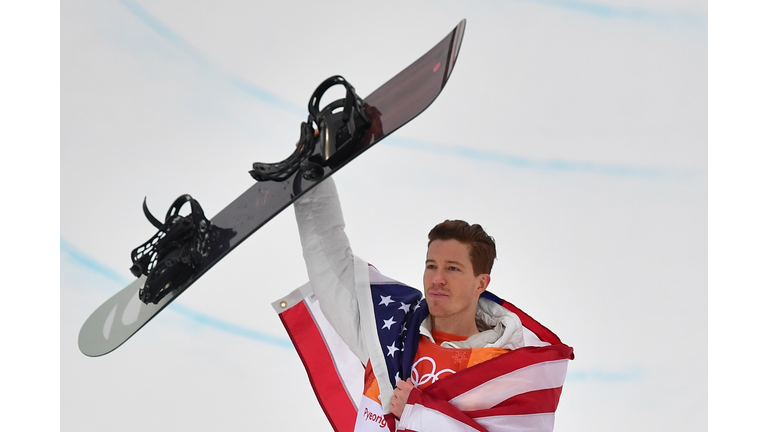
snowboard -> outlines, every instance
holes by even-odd
[[[142,276],[114,295],[92,313],[80,330],[78,341],[79,348],[83,354],[93,357],[104,355],[119,347],[233,249],[301,196],[375,144],[422,113],[437,97],[447,82],[456,62],[467,20],[462,20],[447,36],[429,51],[401,72],[363,99],[365,113],[372,122],[363,136],[342,160],[323,168],[322,174],[308,180],[300,170],[283,181],[259,181],[210,219],[211,229],[217,234],[211,243],[209,251],[190,278],[155,304],[146,304],[139,299],[139,291],[144,285],[147,276]]]

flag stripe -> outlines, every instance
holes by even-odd
[[[554,412],[552,413],[525,415],[501,416],[485,417],[475,419],[478,423],[495,432],[540,432],[553,431],[554,427]]]
[[[305,299],[304,303],[307,307],[309,312],[314,320],[313,324],[317,326],[326,345],[336,367],[336,372],[340,377],[350,399],[357,409],[364,386],[365,368],[361,362],[345,343],[321,311],[319,302],[314,296],[310,296]]]
[[[558,387],[528,392],[514,396],[506,400],[492,408],[465,412],[470,418],[488,417],[502,415],[521,415],[547,413],[555,412],[558,405],[559,399],[562,391],[562,387]]]
[[[293,307],[279,314],[280,318],[294,345],[306,370],[317,399],[335,431],[353,431],[357,414],[355,405],[351,402],[341,378],[337,373],[330,373],[337,370],[329,350],[312,316],[304,302],[300,302]]]
[[[485,428],[479,429],[458,420],[439,411],[428,408],[420,404],[412,405],[410,413],[417,420],[416,424],[411,425],[405,429],[397,429],[407,432],[442,431],[443,432],[488,432]]]

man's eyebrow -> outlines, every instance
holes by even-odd
[[[456,265],[457,265],[461,267],[464,267],[464,264],[458,261],[449,260],[444,262],[447,264]],[[428,258],[425,262],[426,263],[431,263],[429,262],[435,263],[437,262],[433,259]]]

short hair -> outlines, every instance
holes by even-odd
[[[469,246],[469,255],[475,277],[481,274],[490,274],[496,255],[496,248],[494,239],[485,232],[481,225],[477,224],[470,225],[466,222],[462,220],[446,220],[433,228],[428,235],[428,248],[434,240],[456,240]]]

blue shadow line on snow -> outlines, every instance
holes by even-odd
[[[293,349],[293,345],[289,339],[282,338],[274,336],[251,329],[233,324],[202,313],[194,310],[177,302],[173,302],[168,307],[197,322],[203,325],[209,326],[218,330],[228,333],[287,349]]]
[[[238,77],[230,77],[229,79],[231,84],[236,88],[264,102],[279,108],[303,118],[308,115],[308,111],[264,89]]]
[[[382,142],[397,147],[421,151],[430,152],[460,157],[472,160],[504,164],[512,167],[550,171],[573,172],[582,172],[603,175],[629,177],[671,177],[688,176],[692,173],[674,173],[667,169],[652,167],[644,167],[625,165],[614,165],[553,159],[547,160],[540,160],[515,156],[503,153],[458,146],[451,146],[406,138],[391,136]]]
[[[593,369],[591,370],[583,370],[569,371],[566,376],[566,381],[582,381],[617,382],[630,382],[640,380],[644,375],[640,370],[636,369],[625,371],[606,371],[598,369]]]
[[[197,311],[175,301],[168,305],[167,309],[171,310],[191,319],[200,324],[228,333],[282,348],[294,349],[289,339],[274,336],[234,324],[225,321]],[[110,268],[84,253],[62,238],[60,238],[60,250],[73,259],[75,263],[90,271],[95,272],[122,286],[128,285],[131,281]]]
[[[306,115],[303,109],[289,101],[278,96],[237,76],[231,76],[220,71],[201,53],[162,22],[133,0],[117,0],[137,18],[160,36],[180,49],[202,66],[206,68],[217,72],[218,75],[223,75],[226,81],[236,88],[261,101],[292,113],[302,116]]]
[[[97,273],[122,286],[128,285],[131,281],[109,267],[101,263],[74,247],[73,245],[62,238],[60,238],[60,250],[64,253],[68,255],[84,268]]]
[[[708,19],[707,14],[691,12],[664,12],[645,9],[616,6],[575,0],[517,0],[520,1],[544,5],[605,18],[620,18],[651,22],[659,24],[673,24],[677,23],[695,26],[707,25]]]

